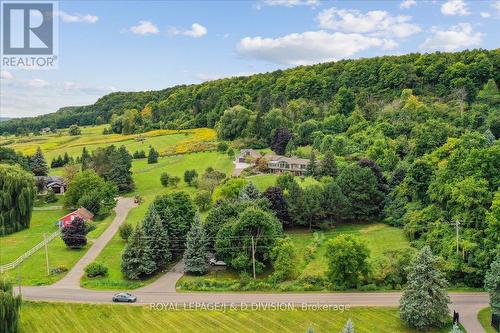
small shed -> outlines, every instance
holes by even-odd
[[[80,207],[80,208],[66,215],[59,219],[58,223],[60,227],[62,227],[70,225],[73,220],[77,217],[78,217],[88,222],[92,221],[94,215],[84,207]]]

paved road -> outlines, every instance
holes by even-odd
[[[130,209],[134,208],[136,205],[133,198],[119,198],[115,208],[116,216],[112,222],[97,240],[92,245],[85,254],[66,275],[66,276],[51,286],[49,288],[67,288],[80,289],[80,279],[84,273],[84,269],[87,265],[95,260],[99,254],[116,233],[119,227],[125,219]]]

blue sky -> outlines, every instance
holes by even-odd
[[[89,104],[110,91],[130,91],[160,89],[178,84],[196,83],[223,77],[256,73],[339,59],[403,54],[411,52],[456,51],[471,48],[493,49],[499,47],[500,1],[485,1],[459,0],[437,1],[400,0],[386,1],[250,0],[238,1],[60,1],[58,14],[59,22],[59,67],[55,70],[2,69],[0,83],[0,116],[9,117],[29,116],[52,112],[63,106]]]

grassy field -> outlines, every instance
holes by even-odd
[[[491,315],[492,317],[491,308],[489,307],[481,310],[478,314],[478,318],[482,326],[483,326],[487,333],[497,333],[491,325]]]
[[[215,146],[216,132],[212,129],[203,128],[190,130],[156,130],[140,134],[123,135],[119,134],[103,135],[102,132],[106,125],[101,126],[87,127],[82,127],[82,134],[78,136],[70,136],[65,129],[59,134],[47,134],[36,136],[32,136],[0,138],[0,143],[10,143],[6,146],[28,155],[34,153],[37,147],[41,147],[46,159],[49,163],[54,158],[67,152],[71,156],[75,157],[81,155],[83,147],[87,147],[89,151],[114,144],[118,146],[123,145],[132,153],[137,150],[143,150],[147,153],[150,145],[156,149],[163,155],[169,155],[209,149],[213,149]],[[138,141],[139,136],[144,140]]]
[[[329,332],[339,332],[348,319],[352,318],[357,333],[416,333],[417,331],[404,327],[398,316],[396,308],[352,308],[347,311],[319,311],[292,309],[284,311],[244,310],[210,311],[192,310],[153,310],[148,307],[113,305],[68,304],[60,303],[44,303],[24,302],[21,313],[21,332],[56,332],[60,333],[69,332],[74,333],[97,332],[132,332],[136,333],[145,332],[202,332],[206,333],[215,332],[270,332],[306,332],[311,326],[316,333]],[[449,328],[438,330],[430,330],[429,333],[448,332]]]
[[[12,261],[41,241],[43,240],[43,232],[52,233],[58,229],[53,223],[68,212],[67,211],[58,209],[59,210],[33,211],[33,216],[30,228],[8,236],[0,237],[0,264],[4,264]],[[86,247],[81,249],[68,249],[60,237],[57,237],[49,243],[48,247],[50,268],[64,267],[69,269],[83,256],[94,240],[102,234],[114,217],[114,213],[103,220],[95,222],[97,228],[87,235],[88,243]],[[41,249],[28,258],[17,268],[6,272],[5,276],[18,282],[20,277],[23,285],[45,285],[54,283],[63,277],[65,273],[47,275],[45,251]]]
[[[144,160],[134,161],[132,169],[136,188],[132,194],[138,194],[142,196],[144,201],[140,206],[130,211],[125,222],[135,225],[142,220],[149,205],[156,195],[170,191],[181,190],[191,194],[196,193],[196,189],[188,186],[183,180],[179,183],[178,187],[174,189],[166,189],[161,186],[160,179],[161,172],[167,172],[172,175],[178,176],[182,179],[185,170],[194,169],[201,175],[206,168],[210,166],[229,175],[233,168],[232,160],[225,154],[214,152],[201,152],[160,158],[157,164],[149,164]],[[116,234],[115,236],[107,245],[98,257],[97,260],[107,265],[109,269],[109,275],[104,278],[96,278],[90,279],[84,276],[81,281],[82,286],[86,288],[97,289],[132,289],[137,288],[151,282],[156,277],[143,281],[129,281],[124,279],[120,270],[121,255],[125,246],[125,242]]]
[[[410,245],[401,229],[392,227],[381,223],[374,223],[372,224],[359,224],[339,225],[328,231],[320,231],[316,232],[317,236],[322,239],[321,243],[317,248],[316,252],[313,258],[307,261],[305,258],[306,248],[313,243],[314,234],[307,230],[299,229],[287,231],[286,234],[291,238],[295,245],[300,258],[299,271],[301,272],[297,278],[299,279],[305,274],[323,275],[327,269],[326,252],[326,241],[340,234],[352,234],[358,236],[366,244],[370,251],[370,259],[375,260],[385,257],[385,250],[409,249]],[[234,280],[239,278],[237,274],[229,270],[220,272],[211,272],[204,276],[194,276],[186,275],[181,278],[178,283],[178,288],[182,289],[183,282],[200,281],[204,279],[230,280]],[[265,271],[257,278],[265,278],[269,275],[270,271]],[[294,281],[285,282],[286,286]],[[390,248],[386,245],[390,243]],[[219,290],[214,288],[212,291]]]

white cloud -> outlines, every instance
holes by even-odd
[[[13,76],[10,72],[3,70],[1,70],[0,73],[0,79],[2,79],[9,80],[13,78]]]
[[[403,9],[407,9],[417,4],[416,0],[403,0],[400,4],[400,8]]]
[[[73,14],[69,14],[65,12],[61,11],[60,11],[56,13],[59,17],[61,17],[62,21],[66,23],[85,23],[92,24],[97,22],[99,18],[98,17],[94,15],[86,14],[85,15],[77,13]]]
[[[150,21],[145,20],[141,20],[138,25],[134,26],[131,27],[130,30],[132,33],[140,35],[144,35],[155,34],[159,33],[159,28]]]
[[[500,0],[496,1],[490,6],[494,9],[500,14]]]
[[[265,0],[258,4],[257,3],[257,8],[260,9],[262,5],[269,6],[282,6],[286,7],[303,6],[315,6],[319,5],[320,1],[318,0]]]
[[[191,29],[187,30],[179,30],[175,28],[170,29],[170,33],[173,35],[182,35],[191,37],[195,38],[199,38],[202,37],[207,34],[208,31],[207,28],[202,25],[197,23],[193,23],[191,26]]]
[[[462,16],[469,15],[470,13],[467,4],[462,0],[448,0],[448,1],[442,4],[441,7],[441,12],[443,15],[450,16],[457,16],[455,15]]]
[[[488,12],[482,12],[481,11],[480,16],[484,18],[488,18],[492,15]]]
[[[451,27],[447,31],[437,27],[433,27],[432,30],[433,34],[424,41],[419,47],[426,50],[436,50],[453,51],[460,49],[479,45],[482,40],[483,34],[479,32],[474,32],[470,23],[461,23]]]
[[[281,64],[287,64],[300,65],[331,61],[352,56],[354,54],[372,47],[378,47],[386,49],[394,48],[397,44],[392,40],[364,36],[360,34],[348,34],[337,32],[333,33],[329,33],[325,31],[309,31],[311,32],[293,33],[282,37],[276,38],[248,37],[241,39],[237,47],[237,52],[243,56],[255,58]]]
[[[329,8],[318,13],[317,20],[322,28],[349,33],[367,33],[376,36],[396,37],[401,38],[407,37],[421,31],[418,25],[410,23],[412,17],[403,15],[391,16],[387,11],[370,11],[365,14],[357,10]]]
[[[50,85],[49,82],[46,81],[42,79],[31,79],[26,82],[27,86],[35,88],[41,88],[46,87]]]

